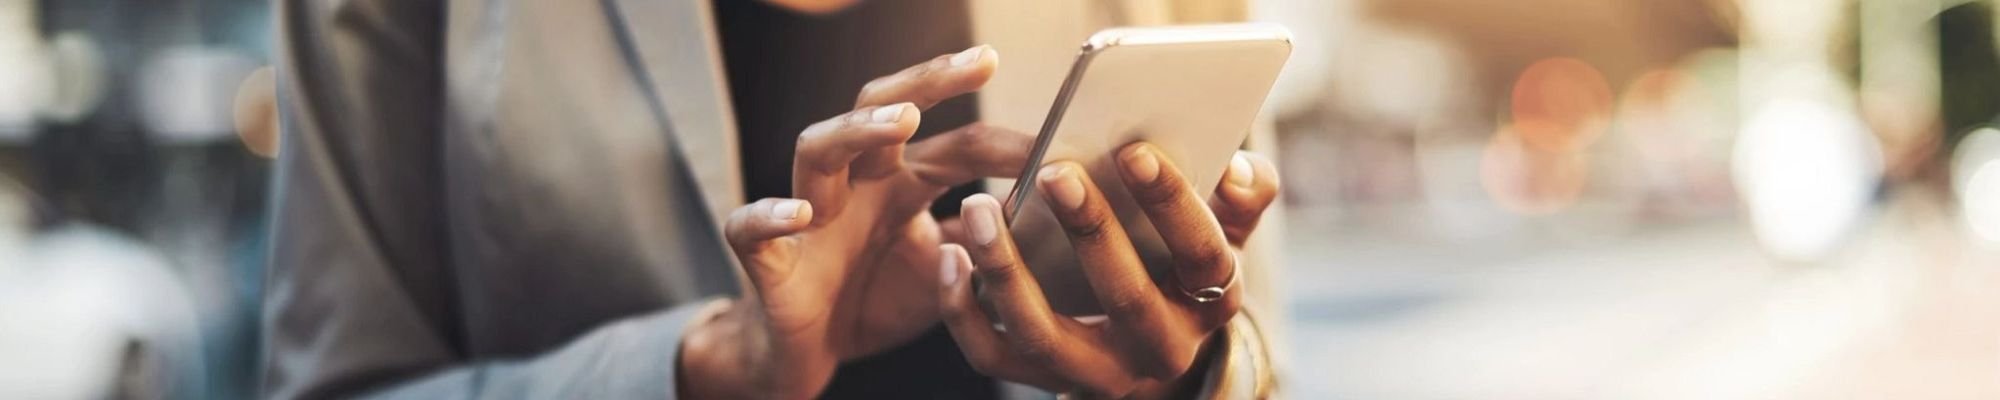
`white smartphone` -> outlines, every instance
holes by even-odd
[[[1082,272],[1074,250],[1034,184],[1040,165],[1066,160],[1082,164],[1107,198],[1156,281],[1165,276],[1171,257],[1154,228],[1124,188],[1115,155],[1124,145],[1142,141],[1156,145],[1180,170],[1204,199],[1210,197],[1236,150],[1241,147],[1292,49],[1290,32],[1277,24],[1249,24],[1116,28],[1095,33],[1084,44],[1039,133],[1029,164],[1008,197],[1005,215],[1026,264],[1034,273],[1054,310],[1067,315],[1094,315],[1102,312]]]

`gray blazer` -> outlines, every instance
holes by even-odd
[[[283,143],[277,166],[274,241],[264,312],[264,395],[277,398],[380,397],[437,398],[673,398],[679,336],[699,300],[735,289],[734,268],[717,231],[716,214],[735,206],[734,149],[705,0],[284,0],[277,6],[279,93]]]
[[[733,294],[739,281],[718,229],[721,215],[742,202],[735,134],[708,0],[281,0],[277,8],[279,105],[283,136],[277,167],[274,238],[264,313],[264,395],[280,398],[374,397],[413,398],[673,398],[679,336],[705,298]],[[1274,385],[1254,321],[1240,316],[1208,369],[1203,391],[1219,398],[1261,397]]]

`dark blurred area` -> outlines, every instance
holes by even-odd
[[[1295,55],[1267,110],[1269,147],[1287,178],[1280,246],[1285,392],[1302,398],[2000,398],[2000,150],[2000,57],[1992,2],[1955,0],[1262,0],[1252,2],[1250,18],[1284,23],[1297,34]],[[269,163],[238,140],[239,90],[253,71],[272,62],[270,3],[262,0],[0,0],[0,398],[245,398],[253,396]],[[930,54],[1014,30],[1032,34],[1027,22],[1019,28],[961,31],[912,46]],[[787,102],[784,82],[743,80],[737,102]],[[789,44],[739,32],[725,50],[737,61]],[[864,82],[882,62],[840,60],[842,78]],[[840,31],[841,21],[800,19],[786,29]],[[852,44],[807,57],[867,57],[866,47]],[[977,1],[914,14],[980,12]],[[971,119],[979,103],[947,104],[955,118]],[[745,121],[746,128],[780,129],[799,121]]]

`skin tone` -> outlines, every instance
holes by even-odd
[[[968,199],[967,221],[940,221],[928,213],[930,203],[948,188],[984,177],[1016,177],[1032,146],[1032,135],[974,124],[911,143],[923,112],[940,101],[978,90],[997,69],[998,54],[983,46],[941,56],[865,85],[852,111],[805,128],[795,156],[793,199],[763,199],[733,211],[724,232],[746,271],[748,295],[721,306],[714,317],[690,327],[681,346],[679,389],[690,398],[800,399],[818,395],[839,364],[904,344],[944,319],[973,363],[992,376],[1058,390],[1110,395],[1164,393],[1196,362],[1202,340],[1236,313],[1237,295],[1199,306],[1176,305],[1180,286],[1157,286],[1130,254],[1122,232],[1100,229],[1101,236],[1083,235],[1089,270],[1122,271],[1091,278],[1136,307],[1117,307],[1107,323],[1088,325],[1050,313],[1025,270],[1000,261],[1018,258],[997,222],[997,204],[989,195]],[[1235,234],[1247,235],[1276,192],[1276,175],[1262,159],[1244,157],[1228,174],[1237,185],[1224,184],[1211,203],[1203,203],[1164,160],[1156,158],[1157,171],[1141,196],[1172,241],[1209,251],[1186,256],[1185,278],[1205,286],[1227,281]],[[994,300],[1012,333],[967,330],[987,317],[967,305],[969,270],[1008,283],[988,289],[1012,293]],[[1043,182],[1082,191],[1081,204],[1070,189],[1051,204],[1080,204],[1059,219],[1085,226],[1091,217],[1107,218],[1093,184],[1083,180]],[[1130,349],[1105,345],[1116,338],[1139,338]],[[946,243],[980,243],[973,252]],[[1163,318],[1154,323],[1134,320],[1142,316]],[[1050,175],[1082,177],[1066,169]],[[940,282],[950,282],[940,302]],[[1051,347],[1030,347],[1044,338]]]
[[[1036,183],[1076,249],[1090,285],[1106,313],[1104,318],[1067,318],[1051,310],[1002,221],[1000,203],[988,194],[969,197],[962,203],[967,242],[943,245],[940,297],[948,327],[972,365],[986,374],[1055,391],[1111,398],[1161,398],[1187,388],[1188,371],[1196,366],[1203,343],[1239,312],[1242,289],[1233,287],[1217,300],[1204,303],[1185,293],[1204,287],[1225,285],[1237,271],[1235,255],[1278,192],[1276,170],[1263,158],[1239,152],[1212,201],[1205,203],[1177,169],[1150,145],[1141,143],[1127,146],[1119,155],[1122,183],[1134,196],[1172,252],[1174,274],[1163,283],[1152,280],[1098,187],[1077,163],[1059,162],[1044,166]],[[989,316],[979,308],[976,293],[988,297],[996,315]],[[977,292],[968,276],[976,276],[984,287]]]
[[[852,111],[807,127],[801,135],[794,163],[793,199],[764,199],[736,210],[725,224],[725,233],[744,267],[751,287],[714,319],[691,328],[682,345],[681,389],[694,398],[809,398],[823,389],[838,363],[879,352],[905,343],[937,323],[938,307],[934,299],[939,244],[946,240],[935,218],[927,212],[930,202],[951,187],[987,176],[1017,176],[1032,138],[1025,134],[972,125],[908,144],[926,109],[940,101],[971,92],[987,82],[997,66],[998,55],[984,46],[942,56],[870,83],[863,88]]]

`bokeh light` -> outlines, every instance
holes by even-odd
[[[1589,171],[1586,157],[1582,153],[1546,151],[1528,144],[1515,130],[1504,128],[1493,136],[1484,149],[1480,165],[1482,185],[1493,200],[1509,211],[1526,215],[1545,215],[1555,213],[1575,203],[1586,185]]]
[[[1991,161],[2000,160],[2000,130],[1993,127],[1983,127],[1974,130],[1961,139],[1951,159],[1952,188],[1957,198],[1965,200],[1970,178],[1985,164]]]
[[[1961,219],[1966,227],[1987,245],[2000,245],[2000,130],[1992,127],[1983,127],[1971,132],[1960,142],[1951,162],[1952,188],[1958,200]]]
[[[1573,58],[1549,58],[1532,63],[1520,73],[1513,87],[1510,106],[1513,125],[1524,143],[1544,151],[1568,152],[1582,149],[1598,138],[1608,128],[1612,109],[1612,92],[1603,74],[1589,63]]]
[[[1781,259],[1801,262],[1814,261],[1829,253],[1852,224],[1863,215],[1880,175],[1881,163],[1879,148],[1856,115],[1819,102],[1787,98],[1774,100],[1762,107],[1747,121],[1735,149],[1732,167],[1734,178],[1746,204],[1756,236],[1773,255]]]
[[[1966,181],[1960,204],[1964,222],[1983,242],[1989,245],[2000,244],[2000,160],[1984,162]]]

